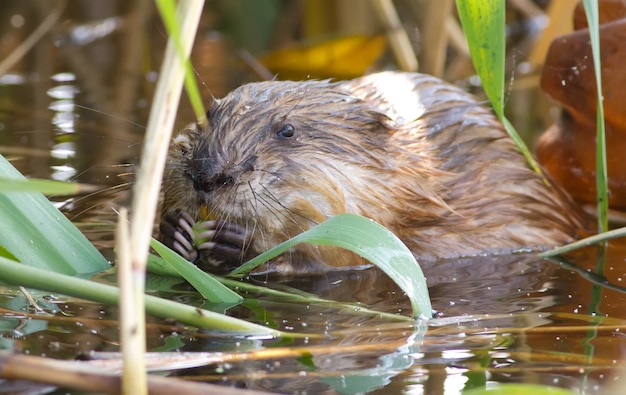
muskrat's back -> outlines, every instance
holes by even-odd
[[[501,253],[524,249],[542,249],[571,241],[583,224],[577,209],[560,189],[529,169],[526,161],[492,113],[467,93],[436,78],[420,74],[384,72],[344,82],[313,81],[297,82],[265,82],[245,85],[213,104],[208,114],[210,127],[202,131],[192,124],[174,141],[164,182],[164,217],[183,211],[198,220],[202,206],[222,221],[212,222],[216,232],[227,224],[242,230],[241,251],[221,261],[212,243],[203,252],[216,262],[238,260],[263,251],[334,215],[349,212],[372,218],[397,234],[419,259],[449,258],[488,253]],[[300,246],[272,263],[275,270],[311,271],[361,264],[360,259],[350,253],[327,247]]]

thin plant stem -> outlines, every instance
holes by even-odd
[[[585,247],[603,242],[615,238],[626,237],[626,227],[616,229],[582,239],[564,246],[553,249],[539,254],[540,257],[545,258],[563,254],[580,248]]]
[[[603,105],[600,54],[599,23],[599,13],[597,1],[584,0],[583,3],[589,28],[596,83],[597,97],[597,126],[596,149],[596,181],[598,212],[598,232],[601,233],[608,230],[608,199],[607,176],[606,150],[605,129]]]
[[[131,246],[129,242],[129,226],[127,218],[127,212],[126,208],[120,208],[116,236],[118,272],[118,281],[120,289],[120,346],[123,360],[122,379],[122,392],[126,394],[147,394],[147,376],[144,355],[146,351],[146,342],[145,331],[134,330],[140,328],[145,325],[137,321],[142,315],[138,312],[143,309],[143,297],[138,298],[132,293],[136,290],[132,283],[132,277]]]
[[[119,291],[117,287],[41,269],[17,262],[0,256],[0,271],[3,283],[22,286],[76,297],[113,306],[119,305]],[[282,336],[289,338],[294,337],[315,337],[315,334],[285,333],[222,314],[150,295],[145,295],[145,309],[147,313],[157,317],[175,320],[188,325],[200,328],[209,328],[216,330],[228,331],[268,338]]]
[[[404,71],[417,71],[418,67],[417,57],[416,56],[405,29],[403,28],[396,10],[391,0],[372,0],[372,3],[385,27],[390,45],[392,51],[400,69]]]

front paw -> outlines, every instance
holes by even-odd
[[[161,241],[187,260],[196,264],[202,269],[209,272],[222,273],[232,270],[243,263],[247,258],[247,251],[251,241],[251,235],[243,226],[220,220],[209,220],[196,223],[190,215],[183,211],[177,210],[164,217],[160,225]]]

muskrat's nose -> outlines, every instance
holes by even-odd
[[[234,178],[225,172],[223,168],[210,159],[203,158],[201,159],[193,159],[185,172],[186,176],[192,180],[194,188],[196,191],[210,192],[226,185],[234,183]]]

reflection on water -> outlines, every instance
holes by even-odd
[[[625,362],[626,296],[618,286],[626,286],[626,244],[617,242],[610,246],[606,259],[606,281],[618,287],[596,284],[568,268],[527,255],[494,256],[426,263],[424,267],[437,317],[425,328],[383,316],[360,314],[357,307],[350,311],[332,303],[301,304],[259,295],[227,313],[289,332],[316,334],[320,337],[277,340],[241,339],[208,330],[198,330],[149,317],[148,349],[163,350],[241,352],[269,348],[277,351],[276,356],[181,371],[176,374],[218,383],[286,392],[331,393],[453,393],[490,382],[520,382],[556,385],[587,393],[601,393],[610,384],[626,380],[617,367]],[[136,159],[164,39],[154,19],[138,20],[134,10],[119,7],[96,18],[77,19],[70,10],[59,25],[0,81],[0,149],[25,175],[100,184],[106,189],[96,195],[62,200],[69,215],[78,222],[100,222],[99,226],[82,227],[99,247],[111,247],[112,228],[101,225],[115,222],[114,204],[124,202],[126,185]],[[27,300],[13,288],[2,288],[0,295],[0,346],[17,352],[69,359],[81,353],[118,350],[117,309],[38,293],[42,307],[56,314],[44,318],[33,312]],[[272,282],[272,287],[291,286],[331,300],[362,303],[371,309],[408,316],[411,304],[385,275],[373,269]],[[221,96],[235,78],[230,75],[212,84],[216,65],[198,56],[215,52],[224,69],[226,56],[223,43],[213,32],[209,17],[198,42],[194,63],[210,86],[203,94]],[[12,42],[19,42],[46,14],[33,1],[0,4],[0,30],[12,25]],[[204,302],[181,283],[163,294],[199,307]],[[596,266],[596,249],[590,248],[569,258],[584,272]],[[84,26],[102,30],[86,44],[64,40]],[[137,46],[146,50],[151,60],[130,66],[121,60]],[[180,126],[192,118],[183,102]],[[3,38],[0,48],[3,54],[14,47]],[[137,34],[137,26],[145,27],[150,35]],[[118,2],[102,2],[107,9]],[[130,44],[142,36],[147,42]],[[253,278],[252,282],[263,283],[266,278]],[[109,18],[119,14],[125,22]],[[286,351],[302,350],[297,356]]]
[[[161,320],[149,319],[148,350],[210,351],[250,353],[247,361],[226,363],[176,372],[178,376],[231,385],[291,393],[305,390],[315,393],[351,393],[362,391],[374,393],[448,393],[492,382],[518,382],[554,385],[592,394],[602,394],[607,385],[625,380],[619,368],[624,362],[626,324],[623,307],[626,302],[624,293],[599,287],[600,297],[595,299],[593,286],[579,275],[552,263],[521,255],[442,262],[425,267],[431,288],[433,304],[439,315],[427,327],[378,315],[362,314],[331,302],[317,302],[304,305],[274,297],[254,295],[242,305],[230,309],[229,314],[288,332],[322,335],[285,341],[235,338],[220,332],[188,328]],[[43,320],[2,310],[2,347],[34,355],[67,358],[91,351],[118,351],[117,309],[94,304],[54,299],[43,308],[58,312],[55,317]],[[269,285],[276,287],[291,286],[330,299],[361,303],[381,312],[408,314],[411,305],[393,283],[374,268],[355,272],[337,273]],[[182,284],[160,294],[200,307],[204,302]],[[1,300],[2,309],[30,312],[27,300],[6,289]],[[619,248],[610,248],[607,261],[623,261],[626,256]],[[274,349],[274,356],[254,357],[254,351],[263,349]]]

